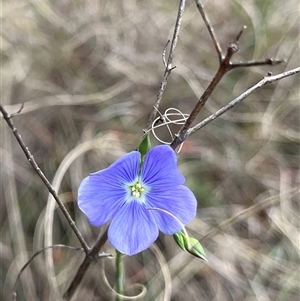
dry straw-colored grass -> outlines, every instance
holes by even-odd
[[[161,57],[167,39],[171,38],[176,16],[178,1],[135,1],[62,0],[26,1],[2,2],[2,30],[1,45],[2,57],[1,102],[10,113],[17,112],[23,102],[25,107],[13,120],[39,165],[59,193],[88,243],[92,245],[99,234],[99,229],[91,227],[76,205],[77,191],[80,181],[89,173],[106,167],[122,154],[136,148],[157,93],[164,69]],[[134,300],[213,301],[224,300],[299,301],[299,77],[294,76],[267,86],[254,93],[238,106],[190,137],[185,143],[179,155],[179,165],[199,203],[197,218],[186,227],[191,235],[200,239],[206,251],[209,264],[181,251],[170,237],[161,236],[154,247],[137,256],[124,258],[126,275],[125,287],[128,295],[137,295],[146,288],[146,293]],[[41,182],[25,158],[5,122],[1,122],[1,272],[1,300],[11,300],[14,282],[21,268],[35,251],[52,244],[79,246],[78,241]],[[269,57],[285,58],[287,62],[275,67],[257,67],[232,71],[224,77],[198,118],[198,121],[219,109],[259,80],[271,70],[274,74],[299,66],[299,4],[297,0],[217,1],[205,1],[207,13],[223,48],[233,40],[243,25],[248,25],[242,37],[236,60],[248,60]],[[162,104],[162,112],[169,107],[176,107],[185,113],[189,112],[211,79],[218,65],[217,57],[210,38],[193,1],[188,0],[174,60],[177,67],[171,74]],[[80,251],[56,248],[37,257],[21,276],[17,291],[19,300],[55,300],[68,286],[83,256]],[[74,300],[112,300],[109,286],[113,286],[113,260],[107,259],[95,264],[86,275]],[[112,251],[108,242],[105,246],[106,253]],[[169,139],[166,133],[161,132],[163,139]]]

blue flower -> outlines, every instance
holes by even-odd
[[[133,255],[146,249],[157,239],[159,231],[171,235],[181,230],[183,225],[191,221],[196,215],[197,202],[191,190],[182,185],[186,179],[179,172],[176,164],[177,160],[175,153],[169,146],[164,145],[154,147],[147,153],[141,167],[141,154],[137,151],[130,152],[119,159],[108,168],[92,174],[83,180],[79,188],[78,197],[78,204],[93,226],[100,226],[111,220],[108,231],[108,240],[115,249],[124,254]]]

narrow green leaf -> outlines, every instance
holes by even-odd
[[[149,134],[144,134],[144,136],[143,136],[138,148],[138,150],[141,154],[142,158],[142,161],[144,157],[149,150],[150,150],[151,146],[150,138]]]

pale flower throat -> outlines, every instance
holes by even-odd
[[[145,188],[141,185],[139,181],[136,182],[136,183],[131,186],[130,185],[131,196],[138,198],[139,198],[143,195],[142,194],[145,190]]]

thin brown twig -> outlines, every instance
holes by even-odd
[[[236,38],[235,42],[237,43],[240,39],[243,33],[247,27],[247,26],[244,25],[242,29],[240,31]]]
[[[227,53],[225,57],[222,61],[217,72],[212,80],[200,98],[189,116],[187,120],[173,140],[170,146],[174,149],[181,144],[184,140],[187,132],[193,122],[201,110],[204,106],[206,102],[222,78],[229,69],[230,71],[230,60],[232,56],[238,49],[237,43],[231,43],[227,49]]]
[[[222,49],[217,39],[213,29],[204,10],[204,6],[202,4],[199,0],[195,0],[196,2],[197,7],[208,30],[214,44],[219,60],[220,64],[222,62],[223,58]]]
[[[240,62],[232,62],[231,65],[231,69],[243,67],[247,67],[258,66],[267,65],[274,66],[284,62],[286,62],[286,60],[284,59],[279,59],[267,58],[263,60],[252,61]]]
[[[163,51],[162,58],[163,63],[165,68],[167,68],[166,55],[167,48],[170,42],[170,40],[168,40]]]
[[[157,114],[162,98],[162,97],[167,85],[168,78],[171,72],[177,66],[172,66],[173,60],[178,39],[179,33],[180,28],[186,1],[184,0],[180,0],[178,12],[176,21],[174,31],[167,62],[163,59],[165,67],[165,71],[164,74],[157,97],[155,104],[154,104],[152,112],[150,114],[147,124],[146,129],[144,129],[144,132],[148,132],[151,128],[153,122]],[[166,48],[166,46],[163,52],[163,57],[165,56]]]
[[[63,203],[60,199],[57,193],[38,165],[35,160],[33,156],[24,142],[19,132],[15,126],[12,120],[12,116],[4,109],[2,105],[0,105],[0,110],[2,114],[4,119],[8,125],[11,129],[15,137],[23,151],[29,162],[32,166],[47,188],[50,193],[54,198],[66,219],[67,219],[68,223],[80,242],[82,246],[86,253],[88,253],[90,249],[76,225]]]
[[[300,67],[272,76],[267,76],[263,78],[263,79],[236,98],[230,102],[225,106],[199,123],[193,127],[187,130],[184,140],[186,139],[192,134],[198,130],[202,128],[214,120],[219,117],[232,108],[238,104],[246,98],[252,93],[265,85],[282,79],[286,77],[294,75],[300,72]]]

